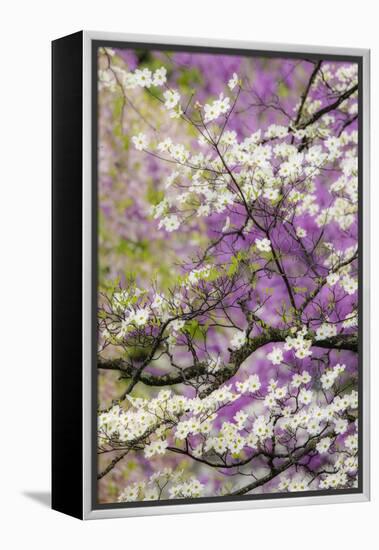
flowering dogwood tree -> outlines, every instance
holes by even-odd
[[[98,429],[99,485],[112,478],[113,490],[103,500],[123,502],[356,488],[358,465],[358,240],[358,69],[356,63],[298,59],[288,60],[221,56],[156,52],[151,60],[127,50],[99,49],[100,159],[100,207],[108,233],[124,232],[138,250],[144,238],[153,243],[151,256],[137,256],[138,264],[130,266],[129,248],[112,258],[114,247],[107,242],[106,230],[100,234],[100,269],[110,258],[101,280],[98,303],[98,376],[117,375],[105,399],[99,394]],[[113,184],[126,176],[135,192],[125,211],[113,214],[128,196],[128,183]],[[201,79],[191,87],[182,79],[194,69]],[[148,181],[150,205],[141,194]],[[150,234],[141,236],[145,224]]]

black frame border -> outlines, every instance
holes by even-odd
[[[82,152],[83,120],[83,31],[52,41],[52,389],[51,431],[52,441],[52,467],[51,471],[52,499],[52,508],[80,519],[83,517],[83,408],[82,313],[82,194],[83,180],[82,176],[83,158]],[[71,482],[66,482],[69,473]]]

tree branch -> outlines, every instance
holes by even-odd
[[[213,376],[215,380],[203,394],[207,395],[235,375],[242,364],[253,352],[267,344],[284,342],[287,337],[292,334],[288,330],[274,329],[270,329],[257,337],[249,338],[245,345],[239,349],[231,352],[230,361],[227,365]],[[200,361],[198,364],[190,366],[174,372],[156,375],[145,372],[139,373],[139,381],[148,386],[155,386],[157,387],[185,383],[205,375],[210,376],[206,369],[206,363]],[[357,334],[340,334],[321,340],[314,340],[312,347],[328,349],[346,350],[356,352],[358,351],[358,338]],[[134,377],[136,369],[134,369],[122,359],[105,359],[100,356],[98,358],[98,369],[111,370],[120,372],[121,378],[129,379]]]
[[[318,441],[323,437],[325,437],[325,434],[321,434],[321,435],[311,438],[301,451],[293,455],[290,459],[286,461],[281,465],[277,467],[273,467],[269,473],[261,478],[247,485],[228,494],[228,496],[234,496],[243,495],[261,486],[270,481],[276,477],[280,474],[288,469],[295,464],[302,458],[315,448]],[[334,434],[328,434],[330,436]],[[297,451],[295,449],[294,453]]]
[[[336,101],[331,104],[326,106],[318,111],[309,119],[303,123],[296,125],[297,129],[304,129],[315,122],[325,114],[339,107],[341,103],[347,99],[357,91],[358,91],[358,84],[357,84],[351,88],[343,93]]]

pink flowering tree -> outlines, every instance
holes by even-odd
[[[100,195],[101,223],[99,254],[101,281],[98,303],[98,333],[99,407],[98,418],[99,486],[105,488],[102,500],[123,502],[356,488],[358,465],[358,293],[357,207],[358,203],[358,74],[356,63],[298,59],[242,58],[212,55],[155,52],[147,59],[135,52],[99,49]],[[113,242],[114,235],[121,235],[124,248]]]

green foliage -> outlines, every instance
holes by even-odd
[[[261,251],[260,250],[259,255],[268,262],[273,260],[273,255],[271,251],[265,252],[267,251]]]
[[[113,107],[114,127],[114,135],[119,138],[123,138],[122,126],[121,121],[122,113],[124,101],[123,97],[120,94],[114,101]]]
[[[127,134],[125,134],[121,136],[121,140],[123,145],[124,150],[129,150],[130,146],[130,136]]]
[[[137,467],[137,462],[129,458],[127,462],[126,460],[125,466],[122,473],[124,479],[127,480],[128,480],[131,471],[132,473]]]
[[[248,259],[248,255],[246,251],[241,250],[235,255],[231,257],[231,262],[228,269],[227,274],[231,277],[236,274],[238,270],[241,263],[246,261]]]
[[[288,97],[290,91],[287,85],[282,81],[280,81],[278,85],[278,95],[280,98],[284,98]]]
[[[307,292],[307,287],[302,287],[294,286],[293,288],[293,292],[296,294],[303,294]]]
[[[123,214],[126,209],[130,208],[134,204],[134,200],[130,197],[125,197],[124,199],[120,199],[117,203],[116,208],[118,213]]]
[[[211,268],[207,277],[206,280],[211,282],[217,280],[221,275],[220,271],[218,270],[216,266],[211,267]]]
[[[141,348],[136,346],[134,347],[130,346],[129,348],[128,346],[128,353],[127,355],[129,360],[132,360],[138,363],[141,363],[147,359],[151,350],[148,348]]]
[[[231,276],[235,275],[238,270],[239,264],[239,262],[236,256],[232,256],[231,258],[231,262],[228,269],[228,275]]]
[[[126,255],[130,257],[138,256],[140,260],[149,259],[150,248],[149,241],[145,239],[142,239],[138,241],[133,241],[124,239],[120,239],[116,248],[116,252],[120,254]]]
[[[189,334],[192,340],[193,339],[194,339],[202,337],[204,328],[200,324],[197,320],[189,320],[191,321],[187,321],[185,325],[183,330]]]
[[[117,496],[119,492],[119,488],[117,484],[112,481],[108,483],[108,492],[110,497],[112,497],[112,499],[116,499]]]
[[[158,204],[163,200],[165,196],[164,192],[157,189],[152,180],[148,180],[148,188],[146,194],[146,199],[149,204],[154,205],[154,206]]]
[[[196,88],[203,83],[203,79],[199,69],[195,68],[188,68],[182,71],[178,77],[177,81],[180,88],[182,92],[191,95],[195,91],[194,88]]]

